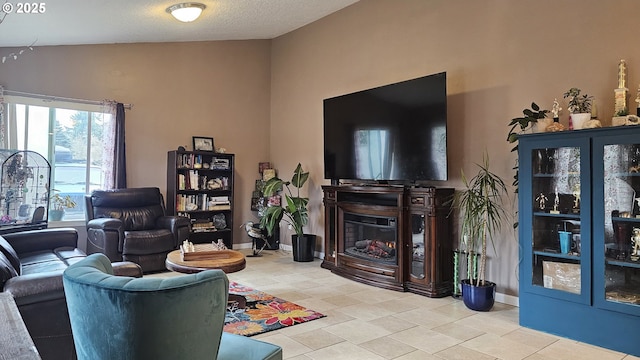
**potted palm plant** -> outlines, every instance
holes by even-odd
[[[315,247],[316,235],[304,234],[303,228],[308,224],[308,213],[307,206],[309,199],[305,197],[300,197],[300,191],[309,177],[309,173],[304,171],[299,162],[290,181],[284,181],[277,177],[269,179],[264,185],[263,192],[265,196],[271,196],[286,188],[285,197],[286,203],[281,206],[274,206],[268,207],[264,215],[261,219],[261,226],[267,229],[268,235],[272,236],[276,228],[279,227],[280,222],[284,219],[295,232],[292,236],[292,244],[294,261],[313,261],[313,254]],[[291,188],[295,188],[295,193]]]
[[[455,192],[453,200],[453,208],[459,210],[461,227],[461,238],[467,253],[467,279],[462,280],[462,294],[465,305],[472,310],[481,311],[489,311],[494,305],[496,284],[485,279],[487,251],[487,247],[489,240],[494,248],[494,236],[500,231],[503,219],[506,215],[503,205],[503,196],[509,196],[503,179],[489,170],[489,156],[485,153],[482,164],[477,164],[479,169],[477,174],[469,180],[462,171],[462,178],[465,188]],[[479,255],[479,263],[476,271],[476,260]]]
[[[72,199],[70,195],[60,196],[59,191],[54,189],[54,194],[50,198],[51,209],[49,211],[49,219],[55,221],[59,221],[63,218],[66,208],[72,208],[76,206],[76,202]]]

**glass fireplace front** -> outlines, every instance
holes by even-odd
[[[397,265],[397,253],[396,249],[397,239],[397,218],[380,216],[364,215],[344,212],[344,249],[345,254],[351,256],[390,265]]]

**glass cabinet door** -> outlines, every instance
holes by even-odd
[[[598,215],[594,220],[594,233],[603,234],[603,241],[594,252],[595,262],[594,271],[595,303],[606,308],[640,314],[640,145],[637,135],[635,139],[613,138],[597,147],[597,155],[602,158],[596,171],[597,177],[594,177],[594,195],[598,202]],[[625,142],[629,140],[636,142]]]
[[[412,245],[410,266],[411,266],[410,272],[412,277],[418,279],[425,279],[425,218],[424,214],[418,214],[412,213],[411,215],[410,229],[411,233]]]
[[[524,209],[520,222],[522,239],[532,239],[523,250],[523,281],[528,281],[527,290],[576,301],[587,302],[590,295],[590,273],[588,260],[590,256],[590,208],[588,150],[588,142],[566,140],[558,147],[558,141],[550,142],[540,141],[523,144],[520,154],[520,180],[519,187],[520,195],[528,198],[523,203],[530,204],[530,208]]]

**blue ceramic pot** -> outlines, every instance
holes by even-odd
[[[492,282],[486,281],[484,286],[474,286],[469,279],[461,280],[463,302],[469,309],[477,311],[488,311],[494,306],[495,298],[496,284]]]

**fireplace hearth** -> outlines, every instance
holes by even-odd
[[[345,248],[345,253],[368,260],[392,264],[396,264],[396,251],[394,242],[387,242],[379,240],[360,240],[362,241],[357,241],[354,247]]]
[[[322,266],[341,276],[375,286],[401,291],[410,291],[431,297],[441,297],[451,294],[453,286],[453,264],[450,210],[445,204],[453,193],[453,189],[437,189],[433,187],[373,186],[323,186],[325,210],[325,256]]]

